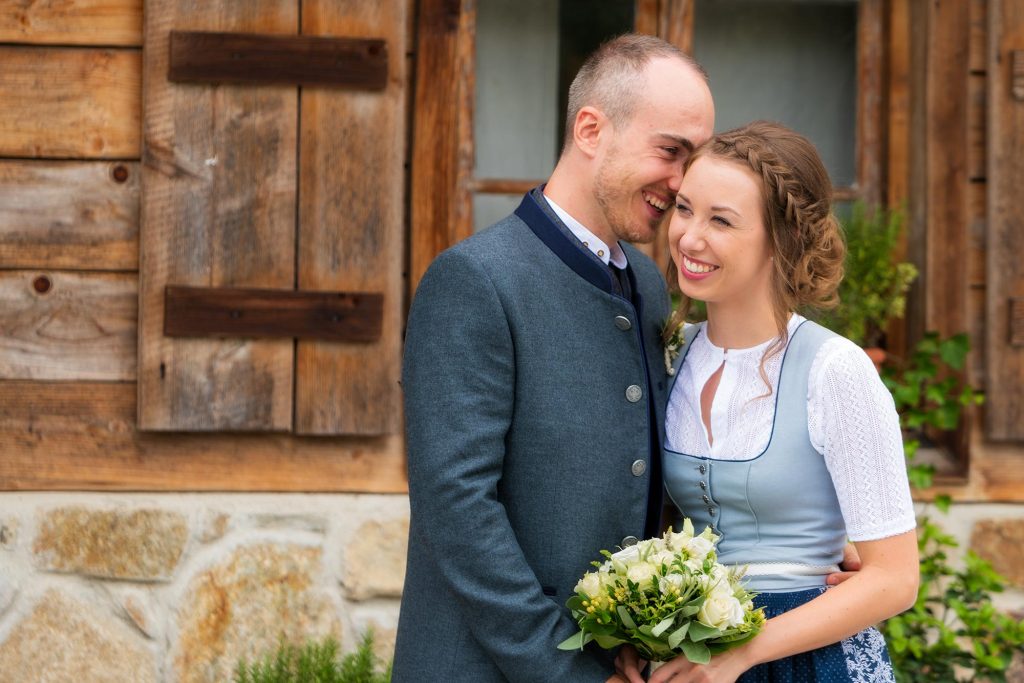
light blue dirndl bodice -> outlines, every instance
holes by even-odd
[[[811,365],[821,345],[836,334],[811,321],[805,321],[794,331],[784,354],[775,400],[775,412],[771,437],[765,451],[747,460],[723,460],[694,456],[663,448],[664,480],[669,496],[698,532],[708,525],[721,537],[717,547],[719,561],[728,565],[751,565],[746,585],[757,592],[794,591],[823,586],[830,567],[840,562],[847,535],[835,489],[823,457],[810,442],[807,411],[808,381]],[[694,325],[686,329],[686,345],[676,363],[676,377],[695,336],[703,328]],[[789,564],[774,572],[773,563]]]

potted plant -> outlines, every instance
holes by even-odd
[[[818,322],[864,347],[878,368],[884,359],[884,351],[880,348],[888,321],[904,316],[907,289],[919,273],[914,265],[906,262],[893,263],[893,258],[904,224],[903,213],[879,208],[869,211],[858,201],[852,208],[850,216],[842,223],[847,249],[844,278],[839,287],[840,302],[837,308],[818,316]]]

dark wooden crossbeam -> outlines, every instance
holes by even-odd
[[[210,83],[283,84],[317,86],[338,86],[360,89],[383,90],[387,82],[388,55],[386,41],[378,39],[337,38],[294,35],[256,34],[179,31],[170,31],[168,79],[173,82]]]
[[[286,337],[345,342],[374,342],[382,335],[383,295],[378,293],[362,293],[231,288],[209,288],[168,285],[165,289],[164,335],[170,337]]]

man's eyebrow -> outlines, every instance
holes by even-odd
[[[695,145],[689,139],[679,136],[667,133],[656,133],[656,137],[666,140],[670,140],[677,145],[682,147],[691,153],[695,149]]]

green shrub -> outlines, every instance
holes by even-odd
[[[355,651],[339,658],[339,644],[331,637],[319,642],[308,642],[300,647],[282,642],[274,652],[266,655],[256,662],[250,663],[244,659],[239,663],[234,676],[235,683],[389,683],[391,679],[391,665],[380,660],[373,652],[373,634],[368,630]]]

